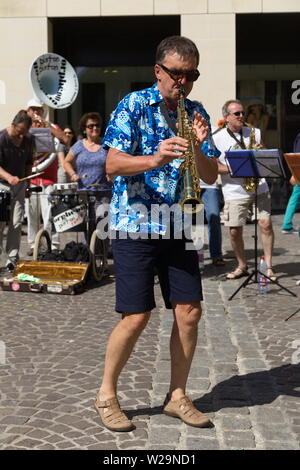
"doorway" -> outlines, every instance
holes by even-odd
[[[180,34],[180,15],[163,15],[161,16],[132,16],[116,17],[52,18],[53,34],[53,52],[61,55],[67,59],[75,69],[79,80],[79,93],[75,102],[66,110],[56,110],[55,115],[55,121],[62,127],[67,122],[76,127],[79,119],[83,112],[98,109],[100,110],[106,124],[110,115],[119,101],[128,93],[132,91],[132,83],[142,84],[140,83],[154,84],[153,67],[155,63],[155,53],[157,46],[162,39],[168,36]]]

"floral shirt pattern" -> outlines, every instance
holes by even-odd
[[[151,217],[151,205],[166,205],[170,207],[180,200],[181,188],[181,173],[179,169],[182,161],[178,158],[161,167],[131,177],[118,176],[114,178],[113,193],[110,208],[110,221],[112,230],[130,232],[158,233],[163,235],[167,229],[166,224],[154,221]],[[114,148],[133,156],[140,155],[153,155],[157,152],[159,145],[162,141],[175,135],[161,112],[159,105],[163,100],[156,83],[150,88],[131,93],[123,98],[112,115],[102,142],[104,148]],[[201,113],[210,125],[210,119],[204,108],[197,103],[186,99],[185,103],[188,114],[192,117],[195,110]],[[220,153],[216,148],[210,135],[207,140],[203,143],[202,150],[208,157],[218,157]]]

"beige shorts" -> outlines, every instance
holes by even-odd
[[[234,227],[242,226],[246,224],[246,220],[249,216],[249,211],[252,216],[252,220],[254,220],[254,205],[255,195],[253,194],[246,198],[235,200],[229,200],[225,201],[222,220],[224,221],[224,225]],[[270,219],[271,215],[271,197],[269,192],[268,192],[258,195],[257,202],[257,220],[265,220]]]

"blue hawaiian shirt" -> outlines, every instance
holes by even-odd
[[[112,230],[120,231],[164,234],[167,229],[167,224],[153,216],[153,207],[172,206],[180,200],[181,190],[181,173],[179,168],[183,160],[178,158],[160,168],[155,169],[133,176],[118,176],[114,178],[113,193],[110,208],[110,225]],[[175,135],[161,112],[159,105],[163,100],[156,83],[150,88],[131,93],[123,98],[112,115],[102,142],[104,148],[111,147],[124,152],[133,156],[140,155],[154,155],[162,141]],[[201,113],[210,125],[210,119],[204,108],[196,102],[186,99],[185,103],[187,112],[192,117],[195,110]],[[216,148],[210,135],[202,146],[202,151],[209,157],[217,157],[221,154]]]

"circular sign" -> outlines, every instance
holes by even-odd
[[[14,291],[19,291],[20,289],[20,284],[17,282],[13,282],[11,285],[11,289]]]
[[[37,98],[45,104],[52,108],[61,109],[69,107],[76,99],[79,89],[78,78],[71,64],[64,58],[58,54],[50,53],[39,56],[33,63],[30,72],[30,78],[33,90]]]

